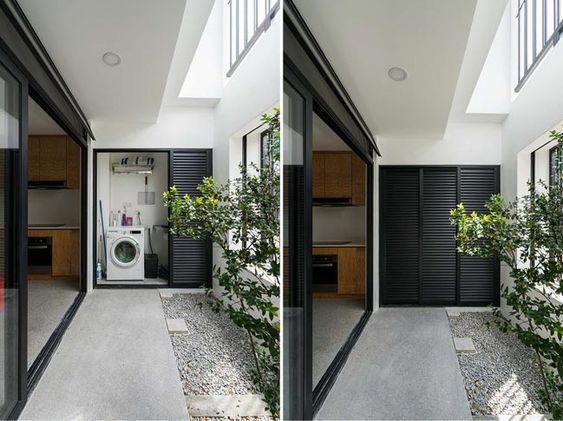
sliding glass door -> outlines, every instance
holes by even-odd
[[[310,162],[310,140],[310,124],[307,120],[311,114],[312,100],[307,98],[304,91],[298,88],[298,83],[293,84],[286,80],[284,84],[283,149],[283,273],[284,284],[283,289],[284,308],[283,312],[284,376],[284,400],[283,405],[284,419],[308,419],[312,418],[311,353],[310,281],[311,265],[311,191]]]
[[[22,221],[20,217],[21,207],[21,176],[22,112],[27,94],[25,84],[0,61],[0,418],[7,418],[19,399],[20,335],[20,317],[19,282],[21,274],[22,249]]]

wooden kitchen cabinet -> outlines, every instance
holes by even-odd
[[[313,151],[312,170],[312,178],[313,198],[319,199],[350,198],[350,204],[356,206],[361,206],[365,205],[365,171],[366,165],[356,154],[346,151]]]
[[[366,247],[313,247],[313,255],[337,255],[338,263],[338,272],[337,295],[361,295],[365,294],[365,286],[367,281],[366,276]],[[321,293],[324,296],[328,294]]]
[[[67,136],[42,136],[40,140],[40,181],[62,181],[66,180],[67,174]]]
[[[80,230],[76,229],[54,229],[50,230],[46,229],[32,229],[28,230],[28,237],[50,237],[52,240],[52,268],[51,277],[76,277],[80,275]]]
[[[28,141],[28,181],[37,181],[41,180],[40,175],[40,141],[41,141],[39,136],[29,136]]]
[[[312,198],[325,198],[325,155],[322,153],[313,152],[312,161]]]
[[[352,191],[351,190],[351,153],[345,152],[324,152],[325,180],[324,184],[325,190],[324,194],[326,198],[351,198]]]
[[[30,135],[28,139],[28,180],[32,182],[49,181],[63,181],[68,189],[79,189],[81,180],[80,174],[81,170],[81,150],[79,145],[68,136],[64,135]]]
[[[80,249],[81,251],[80,244],[80,230],[70,230],[70,243],[71,247],[70,262],[70,270],[69,274],[75,276],[80,276]]]
[[[80,189],[81,148],[72,138],[67,137],[66,148],[67,155],[66,162],[66,187],[70,189]]]
[[[338,294],[353,295],[361,295],[365,293],[366,276],[365,267],[365,247],[344,247],[342,248],[338,248]]]
[[[366,182],[366,169],[367,167],[364,161],[355,154],[351,153],[351,158],[352,184],[352,205],[357,206],[365,206]]]

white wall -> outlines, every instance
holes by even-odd
[[[499,124],[476,123],[449,123],[443,139],[435,140],[423,140],[378,138],[378,145],[382,154],[379,164],[384,165],[442,165],[446,164],[485,165],[498,165],[501,161],[501,128]]]
[[[313,241],[349,241],[365,243],[366,233],[366,209],[364,206],[352,207],[313,207],[312,217],[313,221]]]
[[[80,227],[80,189],[70,190],[65,189],[57,190],[40,190],[32,189],[28,191],[28,224],[41,224],[60,223],[65,224],[70,227]]]
[[[241,136],[255,127],[260,115],[280,103],[281,76],[280,72],[281,12],[276,15],[270,27],[259,39],[234,73],[226,82],[221,99],[215,109],[214,122],[214,149],[213,160],[214,176],[221,184],[234,175],[233,169],[239,155]],[[214,248],[214,263],[220,262],[220,251]]]
[[[119,149],[130,148],[209,148],[213,147],[214,122],[213,117],[214,112],[212,108],[164,107],[161,112],[158,120],[155,124],[124,123],[104,121],[92,121],[92,128],[97,140],[91,143],[93,149],[106,148],[115,148]]]

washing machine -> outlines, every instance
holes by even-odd
[[[108,227],[106,238],[107,266],[107,281],[123,281],[127,280],[131,281],[140,280],[144,280],[144,227],[140,226],[121,226],[117,227]]]

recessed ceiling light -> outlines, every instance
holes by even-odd
[[[400,67],[391,67],[388,71],[388,76],[393,80],[399,82],[403,81],[407,78],[408,74],[407,74],[406,70]]]
[[[105,64],[113,67],[119,65],[122,61],[120,56],[117,54],[113,52],[107,52],[103,54],[102,59]]]

